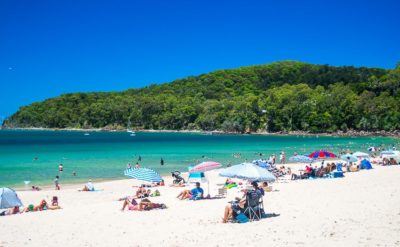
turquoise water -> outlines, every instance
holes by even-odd
[[[246,160],[250,161],[259,157],[259,152],[267,156],[273,153],[277,154],[283,149],[289,156],[295,152],[307,154],[322,148],[337,152],[341,149],[346,149],[366,151],[368,146],[389,145],[397,144],[397,139],[381,137],[362,137],[358,138],[338,137],[284,136],[234,135],[211,135],[176,133],[138,133],[133,137],[125,132],[93,132],[86,137],[83,132],[61,131],[20,131],[0,130],[0,186],[23,187],[25,180],[31,181],[31,185],[42,185],[51,184],[56,175],[60,175],[60,184],[85,181],[89,179],[112,179],[123,178],[123,171],[128,163],[136,164],[139,154],[142,158],[141,166],[153,168],[162,174],[166,174],[173,170],[187,171],[188,165],[207,160],[212,160],[220,162],[225,165],[229,163],[237,164]],[[61,162],[64,166],[64,171],[60,174],[57,167]],[[234,158],[233,153],[241,153],[241,158]],[[160,158],[165,160],[165,166],[160,165]],[[77,176],[71,174],[76,170]]]

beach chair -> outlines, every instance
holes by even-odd
[[[226,198],[227,194],[227,188],[225,187],[220,188],[218,190],[218,194],[215,196],[218,198]]]
[[[255,194],[254,191],[253,191],[246,193],[246,207],[244,213],[246,215],[247,215],[250,221],[259,220],[260,220],[261,216],[261,207],[263,207],[262,196],[260,197]],[[260,203],[261,201],[261,205]]]

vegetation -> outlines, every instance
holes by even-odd
[[[266,130],[270,132],[289,131],[331,132],[341,130],[345,131],[349,129],[370,131],[381,130],[391,131],[400,129],[400,65],[392,70],[349,66],[337,67],[325,65],[315,65],[298,62],[287,61],[264,65],[217,71],[210,73],[178,80],[171,83],[150,86],[140,89],[131,89],[122,92],[102,93],[79,93],[67,94],[23,107],[3,123],[7,127],[85,128],[125,127],[129,121],[135,129],[170,129],[177,130],[186,129],[219,130],[234,132],[242,132]]]

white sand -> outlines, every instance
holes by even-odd
[[[372,170],[346,174],[345,179],[324,179],[281,182],[272,185],[277,191],[268,193],[264,198],[267,213],[276,213],[280,216],[244,224],[224,224],[220,223],[224,207],[229,199],[193,201],[179,201],[175,197],[182,188],[160,187],[161,196],[152,201],[166,203],[169,208],[165,210],[157,210],[142,212],[120,211],[122,203],[115,200],[123,196],[133,194],[133,180],[127,180],[97,183],[95,187],[104,191],[96,192],[77,192],[77,186],[59,191],[49,190],[37,192],[25,191],[19,192],[20,197],[25,205],[32,203],[38,204],[41,199],[45,198],[50,202],[53,195],[58,195],[62,210],[27,213],[0,218],[0,246],[186,246],[400,246],[400,166],[378,167]],[[212,181],[217,183],[224,181],[214,173],[210,175]],[[230,198],[235,195],[234,191],[229,191]]]

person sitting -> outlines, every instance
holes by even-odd
[[[262,193],[259,187],[258,188],[258,183],[254,181],[255,182],[252,182],[253,189],[250,191],[244,190],[242,191],[244,194],[242,198],[236,198],[236,201],[233,202],[229,204],[225,207],[223,220],[222,221],[223,223],[227,223],[229,219],[236,218],[236,216],[242,213],[244,213],[246,208],[250,207],[254,208],[258,206],[260,198],[262,197]]]
[[[181,200],[188,199],[194,199],[192,200],[202,199],[204,195],[204,191],[203,190],[200,186],[200,183],[198,182],[196,182],[196,186],[194,189],[190,190],[185,190],[180,193],[177,197],[177,198]]]
[[[52,206],[59,206],[58,203],[58,197],[57,196],[53,196],[52,201]]]
[[[14,215],[15,214],[21,213],[20,210],[19,206],[14,206],[14,207],[0,213],[0,216]]]
[[[94,186],[95,185],[93,185],[91,180],[89,180],[89,182],[85,184],[84,188],[80,191],[95,191]]]
[[[268,185],[268,181],[267,183],[266,181],[262,183],[260,187],[260,189],[261,189],[265,192],[271,192],[272,190],[272,188]]]
[[[136,192],[136,198],[142,198],[149,197],[151,193],[151,190],[149,189],[145,190],[147,189],[143,186],[140,186]]]
[[[239,214],[244,213],[245,209],[246,199],[246,192],[244,189],[244,194],[242,198],[235,198],[236,200],[225,206],[223,220],[222,218],[222,223],[226,223],[231,219],[232,219],[236,218]]]

